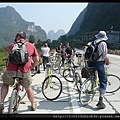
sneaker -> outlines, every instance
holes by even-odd
[[[0,105],[0,113],[1,115],[4,109],[4,105]]]
[[[98,102],[96,106],[98,106],[99,109],[103,109],[107,106],[103,103],[100,103]]]

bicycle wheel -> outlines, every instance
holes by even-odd
[[[77,72],[75,72],[75,79],[74,77],[75,81],[75,86],[76,86],[78,91],[81,91],[82,83],[82,81],[79,73]]]
[[[107,79],[108,80],[107,83],[106,93],[112,93],[118,91],[120,88],[120,78],[117,76],[112,74],[108,74]]]
[[[13,89],[9,102],[8,112],[9,114],[13,114],[17,113],[18,108],[20,99],[17,94],[17,90],[15,89]]]
[[[95,92],[93,88],[95,87],[92,87],[96,84],[95,81],[89,78],[85,80],[82,85],[81,90],[79,93],[79,99],[80,103],[84,106],[89,104],[90,102],[91,104],[91,100],[92,101],[95,94]]]
[[[72,69],[68,68],[67,68],[63,70],[63,78],[69,82],[74,82],[74,77]]]
[[[43,80],[42,88],[42,92],[44,96],[47,100],[53,100],[57,99],[60,95],[62,91],[62,83],[59,78],[55,75],[51,75],[47,77],[46,77],[44,81]],[[51,79],[51,82],[49,82],[49,79]]]

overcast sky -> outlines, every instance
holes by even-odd
[[[69,31],[72,25],[75,21],[78,16],[88,4],[88,2],[83,2],[73,3],[67,2],[69,3],[61,3],[63,2],[57,3],[39,3],[41,2],[35,3],[29,3],[31,2],[25,3],[12,3],[12,4],[7,2],[3,3],[4,2],[0,3],[0,8],[3,7],[10,6],[14,8],[21,16],[25,21],[34,22],[36,26],[37,25],[41,27],[41,28],[45,30],[46,34],[47,33],[51,30],[55,30],[53,31],[56,32],[60,29],[63,29],[65,32],[66,33]]]

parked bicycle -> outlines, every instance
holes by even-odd
[[[79,64],[80,70],[84,67],[85,67],[87,63],[86,64],[86,60],[84,58],[83,54],[79,53],[81,52],[76,52],[77,62],[78,66]]]
[[[93,99],[95,95],[99,89],[99,84],[100,84],[97,76],[96,69],[93,67],[89,67],[87,68],[89,72],[88,71],[89,76],[83,83],[81,88],[81,92],[79,92],[79,99],[80,103],[84,106],[84,105],[88,105]],[[107,85],[106,92],[107,93],[112,93],[118,91],[120,88],[120,79],[117,75],[111,74],[108,73],[108,69],[106,66]]]
[[[76,87],[78,91],[82,91],[81,90],[82,83],[80,74],[76,71],[79,66],[80,65],[74,65],[72,68],[72,66],[68,68],[64,69],[63,74],[64,79],[68,81],[69,82],[74,82],[74,89]]]
[[[76,52],[77,62],[77,63],[81,68],[82,58],[82,54],[80,52]]]
[[[42,92],[45,98],[49,100],[53,100],[57,99],[60,95],[62,91],[62,83],[60,79],[55,75],[52,73],[52,63],[47,63],[46,66],[47,70],[46,68],[46,75],[44,80],[42,84]]]
[[[61,59],[61,63],[60,61],[59,65],[60,63],[59,68],[59,73],[62,77],[63,75],[63,71],[67,68],[73,67],[74,66],[74,62],[72,61],[72,57],[68,54],[65,58],[65,59],[63,64]]]
[[[59,73],[59,68],[62,57],[61,59],[61,53],[56,53],[54,57],[55,59],[49,62],[52,62],[52,67],[55,72],[56,70],[56,73]]]

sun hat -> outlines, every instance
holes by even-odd
[[[109,38],[106,36],[106,32],[104,31],[98,31],[100,32],[96,35],[94,36],[98,39],[108,40],[107,39]]]

